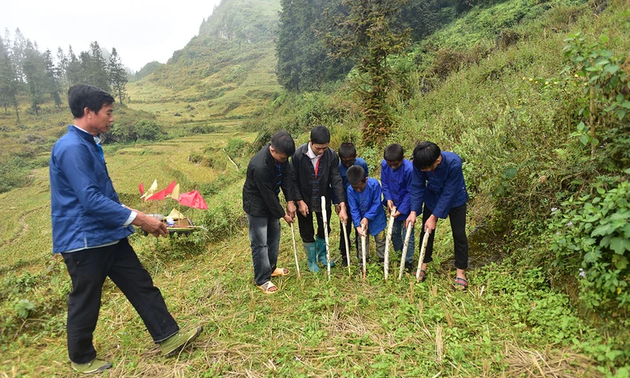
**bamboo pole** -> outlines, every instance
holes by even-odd
[[[330,280],[330,271],[331,267],[330,260],[329,241],[328,230],[328,221],[326,209],[326,200],[325,196],[321,196],[321,204],[323,220],[326,250],[327,264],[327,268],[328,280]]]
[[[297,275],[298,280],[301,278],[299,266],[299,262],[297,252],[297,250],[295,238],[294,227],[293,223],[290,223],[291,230],[292,236],[293,246],[295,259]]]
[[[406,255],[408,250],[408,247],[412,229],[413,229],[413,225],[410,221],[407,226],[406,233],[403,248],[401,258],[398,280],[399,282],[402,278],[404,268],[404,264],[406,259]]]
[[[366,272],[367,254],[366,248],[367,240],[367,235],[366,235],[361,235],[362,253],[362,261],[363,277],[365,280],[366,276]],[[363,234],[367,231],[363,228],[362,229]]]
[[[390,211],[389,225],[388,223],[386,241],[384,255],[384,278],[386,282],[388,280],[389,262],[389,248],[392,236],[393,227],[394,221],[394,215],[396,211],[396,207],[392,207],[394,208]]]
[[[430,233],[425,231],[422,243],[421,251],[420,253],[418,265],[416,273],[416,281],[419,282],[420,278],[420,273],[423,262],[424,257],[430,234]]]
[[[346,253],[346,258],[349,276],[351,276],[350,259],[349,243],[348,238],[347,227],[346,223],[342,223],[342,228],[344,236],[345,245]]]

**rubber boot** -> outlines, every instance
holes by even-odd
[[[316,243],[317,256],[317,260],[325,266],[327,266],[326,246],[325,239],[321,239],[317,237],[316,238]],[[334,262],[332,260],[330,264],[331,267],[335,266]]]
[[[317,264],[317,262],[316,257],[317,259],[316,243],[303,243],[307,258],[307,263],[309,271],[314,272],[316,273],[321,271]]]

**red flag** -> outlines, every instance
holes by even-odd
[[[139,184],[139,188],[138,186],[141,195],[145,194],[144,193],[144,187],[142,182],[140,183]]]
[[[207,205],[201,194],[196,190],[189,192],[180,194],[179,199],[179,203],[182,205],[199,209],[208,209]]]
[[[149,200],[160,200],[165,199],[167,195],[172,193],[176,185],[176,181],[173,181],[168,187],[163,190],[158,192],[146,199]]]
[[[173,181],[172,183],[168,185],[166,189],[164,189],[164,191],[166,194],[167,195],[172,193],[176,185],[176,181]]]

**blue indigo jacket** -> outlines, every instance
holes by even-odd
[[[463,205],[467,202],[469,197],[467,192],[462,169],[462,160],[457,154],[450,152],[442,151],[442,161],[434,171],[424,172],[414,167],[412,178],[411,197],[411,210],[421,214],[423,202],[432,213],[432,214],[439,218],[445,219],[452,208]]]
[[[389,167],[384,158],[381,164],[381,181],[384,198],[385,201],[392,200],[401,215],[395,219],[400,220],[405,220],[411,211],[410,190],[412,184],[413,170],[413,165],[408,159],[403,159],[401,166],[394,170]]]
[[[378,234],[385,229],[387,221],[382,203],[382,193],[380,183],[375,178],[368,178],[366,187],[362,192],[358,192],[351,186],[348,187],[347,192],[348,203],[354,227],[359,227],[362,219],[366,217],[369,221],[369,233],[373,236]]]
[[[92,135],[69,124],[68,132],[57,141],[53,147],[49,165],[51,196],[51,211],[53,236],[53,253],[69,252],[98,246],[123,239],[135,231],[131,225],[124,227],[123,225],[129,218],[132,211],[122,206],[109,176],[105,162]]]

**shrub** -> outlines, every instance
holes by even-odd
[[[578,198],[572,198],[562,204],[560,209],[555,209],[553,222],[548,226],[554,234],[552,241],[551,250],[555,252],[554,265],[572,273],[578,277],[580,284],[580,296],[587,307],[601,309],[616,307],[626,310],[630,309],[630,294],[629,290],[630,276],[630,266],[629,262],[630,250],[630,182],[622,182],[616,187],[606,191],[602,186],[597,188],[598,195],[592,197],[588,195]]]

